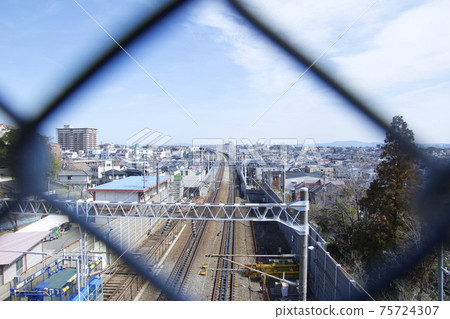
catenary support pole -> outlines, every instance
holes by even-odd
[[[441,242],[438,246],[438,269],[437,273],[438,279],[438,299],[439,301],[443,301],[443,274],[444,270],[443,259],[443,243]]]
[[[282,193],[282,199],[283,203],[286,203],[285,193],[286,187],[286,161],[284,161],[283,166],[283,172],[282,189],[281,187]]]
[[[307,258],[308,250],[308,233],[306,230],[305,234],[300,236],[300,249],[299,272],[299,301],[307,301],[307,268],[308,262]],[[300,215],[300,224],[305,226],[305,229],[308,229],[308,209],[305,209]],[[300,189],[300,201],[308,201],[308,188],[304,187]]]

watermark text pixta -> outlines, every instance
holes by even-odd
[[[275,308],[275,318],[290,316],[338,316],[336,315],[345,316],[360,316],[364,315],[364,308],[360,307],[335,307],[329,304],[328,307],[317,307],[313,306],[295,307],[297,306],[291,307],[286,306],[280,307]]]
[[[299,152],[295,152],[294,157],[290,156],[289,152],[289,148],[298,147],[298,139],[294,138],[261,138],[255,141],[248,138],[234,139],[225,140],[221,138],[196,138],[192,140],[192,149],[194,161],[198,161],[204,158],[204,151],[213,151],[217,153],[226,153],[230,161],[247,162],[252,162],[262,166],[271,164],[274,159],[278,163],[285,163],[289,160],[293,160],[297,161],[306,157],[313,160],[318,161],[322,158],[320,153],[314,140],[310,138],[304,140]]]

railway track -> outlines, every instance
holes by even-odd
[[[167,282],[169,287],[171,287],[175,293],[182,295],[186,293],[185,291],[189,276],[192,270],[192,266],[197,256],[198,250],[204,238],[205,231],[209,222],[203,221],[197,225],[195,233],[191,234],[182,251],[171,273]],[[209,202],[216,203],[225,201],[229,203],[234,201],[234,185],[232,177],[230,180],[226,193],[224,195],[224,183],[223,179],[225,167],[221,166],[218,170],[215,180],[215,184],[220,186],[215,188],[206,201]],[[232,244],[235,241],[229,238],[221,241],[225,244],[222,250],[232,253],[233,249]],[[228,226],[227,231],[221,231],[229,236],[234,236],[233,223],[226,223]],[[224,287],[228,284],[230,284],[230,280],[226,279],[222,285],[217,285],[217,287]],[[167,297],[162,293],[157,300],[166,300]],[[226,265],[224,266],[231,269],[232,265]],[[224,288],[219,288],[219,295]],[[227,289],[231,292],[231,287]]]
[[[233,269],[234,265],[230,262],[220,257],[217,262],[217,268],[213,288],[211,301],[230,301],[234,300],[234,295],[233,291],[234,287],[234,276]],[[224,222],[222,225],[222,234],[219,254],[224,255],[233,255],[235,251],[235,222]],[[228,196],[228,203],[234,203],[234,175],[230,170],[230,178]]]
[[[104,301],[120,300],[127,288],[136,278],[136,273],[131,273],[129,267],[121,264],[108,271],[104,273],[105,279],[103,290]]]
[[[132,300],[142,286],[144,285],[145,281],[142,277],[136,274],[134,270],[124,264],[120,264],[120,263],[103,272],[104,280],[104,285],[103,289],[104,293],[104,300],[107,301]],[[171,236],[173,237],[175,232],[179,229],[179,225],[178,221],[174,221],[171,225],[166,225],[162,230],[158,230],[141,242],[135,253],[137,255],[141,258],[143,263],[149,265],[149,271],[151,271],[151,265],[154,265],[166,248],[167,243]]]
[[[186,284],[192,269],[193,264],[197,255],[198,250],[203,239],[208,221],[199,221],[195,228],[190,235],[183,248],[168,278],[167,283],[168,287],[170,287],[175,294],[181,295],[185,295]],[[218,187],[212,192],[208,198],[207,202],[214,202],[217,200],[220,187]],[[224,167],[219,167],[215,180],[217,182],[221,185],[224,173]],[[159,301],[167,300],[167,296],[162,292],[157,299]]]
[[[183,248],[182,252],[169,276],[167,280],[167,285],[172,291],[178,295],[185,295],[185,285],[192,269],[192,265],[197,255],[198,249],[203,237],[205,231],[205,227],[206,221],[202,221],[196,233],[191,233],[189,238]],[[166,295],[162,292],[158,298],[158,301],[168,300]]]
[[[173,268],[167,276],[167,287],[170,287],[173,293],[181,296],[187,295],[188,279],[194,268],[195,261],[198,254],[199,248],[206,239],[205,234],[209,221],[192,221],[192,231],[186,241],[174,264]],[[127,270],[119,268],[108,282],[105,280],[104,288],[105,294],[105,300],[126,300],[131,296],[123,291],[132,289],[136,290],[136,282],[140,279],[130,269],[127,276]],[[234,283],[233,264],[220,257],[217,267],[213,282],[212,300],[234,300],[234,292],[233,294]],[[234,172],[230,169],[229,182],[223,181],[225,168],[222,166],[218,168],[215,178],[215,187],[206,200],[207,202],[216,203],[223,202],[234,203]],[[144,241],[141,245],[143,251],[139,253],[149,265],[156,264],[158,260],[157,252],[164,250],[163,238],[166,238],[171,232],[167,229],[166,232],[160,231],[160,241],[155,242],[155,239],[149,238]],[[223,222],[222,225],[220,247],[220,253],[226,255],[233,254],[235,250],[234,244],[235,230],[235,224],[232,222]],[[162,292],[156,292],[156,300],[168,300],[167,296]],[[176,227],[176,221],[166,222],[166,227]],[[179,226],[183,223],[179,221]]]

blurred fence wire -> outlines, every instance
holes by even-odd
[[[189,4],[196,1],[179,0],[167,2],[156,10],[149,13],[144,19],[130,27],[126,35],[104,48],[102,53],[85,66],[78,74],[74,74],[71,82],[63,88],[44,105],[39,115],[29,121],[15,112],[14,105],[8,105],[0,97],[0,108],[20,127],[20,135],[10,160],[12,169],[21,189],[21,196],[17,200],[32,195],[41,196],[70,217],[75,222],[108,245],[113,252],[119,256],[145,278],[154,283],[170,298],[174,300],[184,299],[184,297],[170,290],[161,279],[151,273],[130,253],[122,251],[118,245],[108,239],[97,228],[60,203],[45,195],[46,176],[44,147],[38,136],[39,126],[56,111],[61,109],[64,102],[83,87],[88,86],[94,79],[96,74],[104,68],[124,49],[145,33],[154,31],[156,26],[176,12],[180,12]],[[240,1],[229,0],[230,8],[244,18],[258,31],[265,35],[269,41],[280,48],[300,65],[309,69],[326,85],[331,88],[352,107],[374,123],[381,129],[390,133],[397,138],[404,150],[423,164],[430,173],[431,179],[424,188],[420,200],[422,213],[429,229],[434,230],[426,235],[421,251],[412,246],[408,254],[402,257],[402,264],[388,269],[383,276],[369,287],[365,287],[370,294],[374,294],[407,271],[448,236],[450,221],[448,210],[450,199],[450,170],[437,164],[416,146],[404,140],[395,132],[391,131],[389,123],[382,114],[378,114],[370,103],[345,86],[306,54],[305,50],[293,45],[275,31]],[[26,160],[24,154],[33,154],[35,160],[30,162]],[[3,208],[0,213],[3,217],[8,215],[9,210]],[[365,296],[354,296],[355,299],[361,299]],[[196,296],[190,296],[193,300]]]

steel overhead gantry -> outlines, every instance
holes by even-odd
[[[91,201],[68,201],[56,201],[81,217],[92,218],[141,218],[164,219],[193,220],[237,221],[276,221],[295,229],[301,235],[307,235],[308,228],[300,217],[303,212],[308,211],[309,207],[309,201],[297,201],[289,204],[279,203],[252,203],[238,204],[204,203],[152,203]],[[12,214],[31,214],[36,215],[63,214],[56,206],[45,200],[26,200],[0,199],[0,208]]]
[[[86,222],[91,218],[137,218],[193,220],[234,221],[274,221],[279,222],[295,230],[300,239],[299,264],[299,286],[300,300],[306,300],[307,275],[306,277],[307,259],[308,215],[309,205],[307,189],[303,189],[301,200],[287,204],[283,203],[252,203],[238,204],[204,203],[200,204],[194,203],[148,203],[126,202],[82,201],[54,201],[50,202],[45,200],[26,200],[0,199],[0,210],[13,214],[26,214],[37,215],[62,214],[62,210],[69,211],[81,218],[86,218]]]

